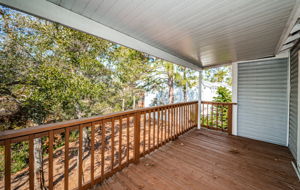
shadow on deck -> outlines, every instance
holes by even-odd
[[[232,136],[219,132],[205,129],[197,130],[195,129],[178,138],[177,140],[169,143],[141,159],[139,164],[135,165],[133,164],[119,172],[95,188],[96,190],[113,189],[139,189],[148,190],[152,189],[159,190],[163,189],[168,190],[177,190],[181,189],[188,190],[231,190],[235,189],[250,190],[272,190],[295,189],[300,189],[300,184],[291,164],[292,158],[288,148],[268,143],[262,142],[240,137]]]

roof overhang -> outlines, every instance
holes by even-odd
[[[64,25],[152,55],[196,70],[206,67],[212,67],[227,64],[234,62],[274,56],[282,50],[293,28],[299,15],[299,0],[269,1],[245,0],[241,1],[223,0],[192,0],[188,1],[176,0],[157,1],[147,0],[124,0],[120,1],[114,0],[11,0],[0,0],[1,4],[20,10],[24,12],[56,22]],[[289,40],[298,39],[298,33],[291,35]]]

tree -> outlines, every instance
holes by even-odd
[[[204,71],[204,75],[203,80],[205,80],[211,82],[221,82],[225,83],[230,86],[232,85],[231,68],[231,66],[222,66],[224,67],[213,68],[205,70]]]
[[[146,91],[160,91],[161,96],[168,98],[169,103],[174,103],[174,88],[178,86],[183,88],[186,97],[187,91],[193,84],[193,77],[189,70],[182,69],[171,63],[148,55],[72,29],[0,6],[0,97],[0,130],[7,130],[25,128],[60,121],[86,117],[134,108],[137,101],[143,101]],[[35,174],[37,178],[36,189],[45,189],[43,169],[43,156],[47,155],[47,150],[41,146],[47,140],[43,138],[36,138],[34,142],[35,154]],[[28,146],[16,142],[11,148],[23,153],[28,151]],[[84,128],[83,148],[89,148],[89,131]],[[13,155],[13,159],[28,162],[28,158],[22,154],[18,154],[19,158]],[[17,167],[14,162],[12,166],[14,172],[21,170],[27,164]],[[161,91],[167,89],[167,93]],[[156,100],[159,104],[163,102]]]
[[[110,85],[110,74],[101,61],[112,43],[50,22],[45,21],[13,11],[7,8],[1,7],[1,20],[2,36],[1,43],[0,82],[0,95],[2,100],[10,100],[3,103],[6,104],[14,104],[15,111],[3,111],[7,114],[1,116],[1,119],[5,124],[0,128],[5,129],[13,129],[17,126],[24,127],[30,127],[42,124],[56,121],[81,117],[103,112],[101,106],[94,107],[95,102],[107,102],[104,95],[110,95],[111,91],[107,90]],[[34,139],[35,155],[35,163],[36,189],[45,189],[43,173],[42,142],[41,138]]]
[[[219,86],[217,89],[217,96],[212,98],[214,99],[213,100],[216,102],[232,102],[232,92],[228,89],[225,87]]]
[[[144,96],[143,81],[148,77],[151,72],[151,68],[148,62],[148,55],[138,51],[121,46],[116,45],[113,52],[111,54],[111,60],[110,65],[113,67],[111,68],[114,72],[113,78],[117,81],[119,88],[120,86],[121,95],[120,99],[122,99],[122,110],[128,109],[130,107],[135,108],[136,103],[139,98],[143,100]]]
[[[181,66],[178,66],[178,70],[180,71],[180,74],[177,80],[177,86],[182,87],[183,93],[184,101],[188,101],[188,89],[192,88],[193,87],[197,84],[197,79],[199,78],[195,75],[195,71],[192,70]]]
[[[160,91],[165,89],[166,87],[168,90],[168,103],[170,104],[174,103],[174,89],[176,85],[180,79],[181,78],[178,70],[176,70],[176,66],[172,63],[159,59],[153,58],[149,61],[152,63],[152,71],[151,76],[147,78],[146,82],[145,87],[148,91]]]

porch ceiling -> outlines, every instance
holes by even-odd
[[[121,44],[162,58],[192,68],[214,66],[239,61],[274,56],[278,51],[282,45],[282,37],[286,32],[297,2],[296,0],[276,0],[272,1],[268,0],[242,0],[238,1],[228,0],[189,0],[185,1],[179,0],[165,0],[161,1],[145,0],[69,0],[29,0],[0,0],[4,4],[14,7],[35,15],[40,16],[107,39]],[[114,37],[108,37],[99,33],[99,36],[89,27],[78,28],[75,23],[75,17],[64,13],[67,11],[104,26],[124,36]],[[64,16],[70,16],[65,20],[52,17],[59,17],[59,15]],[[57,16],[53,15],[49,17],[54,9]],[[84,19],[78,20],[77,18],[77,22],[84,22]],[[38,13],[37,9],[44,9]],[[128,41],[123,39],[128,37]],[[67,23],[68,19],[71,24]]]
[[[119,1],[115,0],[88,0],[84,1],[76,0],[48,0],[58,5],[84,16],[92,19],[114,29],[167,52],[178,56],[183,59],[196,65],[210,66],[211,65],[229,63],[239,60],[243,60],[273,56],[278,42],[286,24],[296,0],[278,0],[274,1],[266,0],[242,0],[238,1],[226,0],[222,1],[218,0],[165,0],[161,1],[145,0],[123,0]]]

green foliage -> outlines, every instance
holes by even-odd
[[[211,82],[216,82],[225,83],[230,86],[232,85],[231,68],[231,66],[225,66],[223,67],[213,68],[205,70],[204,71],[204,75],[203,80],[205,80]]]
[[[217,96],[215,97],[213,97],[213,101],[218,102],[232,102],[232,92],[228,89],[225,87],[219,86],[217,89]]]
[[[19,171],[25,167],[26,167],[28,162],[29,162],[29,146],[28,142],[20,142],[22,143],[17,143],[12,145],[12,155],[11,155],[13,159],[12,160],[12,173],[18,172]]]
[[[144,53],[133,50],[76,30],[15,11],[0,5],[0,108],[0,131],[25,128],[43,124],[102,114],[134,108],[137,101],[144,99],[146,91],[162,91],[167,89],[170,103],[174,102],[174,87],[183,88],[185,92],[196,84],[197,78],[194,71],[178,66],[166,61],[151,57]],[[27,166],[28,158],[28,143],[16,143],[12,148],[13,167],[12,172],[16,172]],[[42,138],[43,153],[47,155],[47,139]],[[63,138],[56,140],[55,149],[64,145]],[[70,133],[70,141],[78,139],[78,133]],[[0,162],[0,177],[4,166]],[[2,154],[4,149],[0,149],[0,159]],[[156,101],[161,104],[161,100]]]

